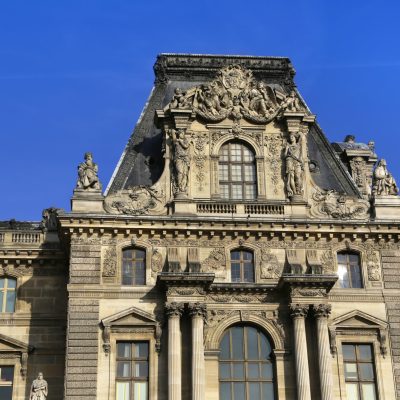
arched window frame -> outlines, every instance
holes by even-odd
[[[337,288],[344,290],[361,289],[365,289],[366,287],[366,274],[367,272],[365,271],[363,259],[364,259],[362,251],[359,250],[354,248],[346,248],[342,249],[338,249],[336,252],[336,259],[335,257],[336,265],[336,272],[339,276],[339,255],[354,255],[358,256],[359,264],[359,269],[361,276],[361,287],[353,287],[351,286],[347,288],[342,288],[340,285],[340,279],[338,279],[337,284]]]
[[[230,282],[235,283],[256,283],[258,279],[258,275],[256,269],[256,254],[255,250],[245,247],[235,247],[229,250],[229,264]],[[240,259],[238,260],[240,265],[240,277],[243,278],[244,276],[244,271],[243,269],[246,263],[242,256],[243,253],[252,253],[253,277],[253,281],[246,281],[242,279],[238,281],[233,279],[232,268],[233,261],[232,254],[239,251],[240,255]]]
[[[218,374],[218,382],[219,392],[221,389],[221,384],[230,383],[231,389],[233,384],[238,382],[246,384],[245,385],[246,400],[253,399],[250,392],[250,383],[257,383],[261,386],[264,383],[272,383],[273,398],[278,398],[277,382],[278,376],[278,369],[277,360],[282,357],[276,357],[274,342],[269,334],[262,328],[256,324],[245,322],[230,325],[224,329],[219,341]],[[235,328],[243,328],[243,344],[244,358],[233,358],[221,359],[222,351],[221,347],[223,341],[228,333]],[[248,353],[249,340],[246,338],[249,328],[255,329],[257,333],[258,343],[261,344],[260,335],[261,335],[267,340],[270,350],[271,350],[269,358],[263,359],[262,357],[252,358]],[[258,378],[248,376],[250,371],[250,366],[255,366],[255,362],[257,365],[261,376],[262,366],[270,363],[271,367],[272,379],[263,378],[262,376]],[[243,365],[243,379],[237,378],[240,380],[235,382],[234,374],[231,378],[221,376],[224,370],[227,370],[226,366],[230,365],[231,371],[234,365]],[[236,347],[231,343],[232,338],[232,333],[230,333],[229,339],[230,337],[229,352]],[[258,354],[260,357],[260,348],[258,348]],[[260,399],[261,395],[261,389],[260,392]],[[278,354],[280,355],[279,349]]]
[[[226,132],[223,137],[216,141],[211,150],[210,159],[211,157],[210,179],[211,185],[211,198],[217,200],[221,199],[219,184],[219,167],[220,149],[225,144],[232,141],[237,141],[242,143],[253,151],[255,156],[257,191],[257,195],[255,199],[251,200],[235,200],[238,202],[249,201],[266,200],[265,171],[264,146],[261,145],[252,138],[247,136],[243,137],[242,135],[237,136],[230,132]]]

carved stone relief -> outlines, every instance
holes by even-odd
[[[215,272],[216,270],[220,270],[225,269],[226,261],[225,252],[224,248],[216,248],[211,251],[211,252],[209,256],[201,263],[201,270],[204,272]]]
[[[372,191],[373,195],[378,196],[392,195],[396,196],[399,192],[397,185],[394,178],[391,173],[387,169],[387,164],[385,160],[381,159],[378,163],[374,171],[373,176],[373,186]]]
[[[117,263],[117,255],[115,246],[113,246],[106,249],[104,256],[102,275],[104,277],[115,277],[116,273]]]
[[[272,253],[271,249],[265,246],[261,245],[260,256],[260,279],[274,279],[279,278],[281,274],[284,266],[280,264],[275,254]]]
[[[158,273],[162,271],[163,265],[163,257],[161,253],[158,249],[153,249],[151,261],[151,274],[152,278],[156,278]]]
[[[205,154],[205,147],[207,143],[207,137],[199,135],[196,138],[194,142],[194,164],[196,168],[195,176],[198,186],[199,191],[203,191],[204,187],[204,181],[206,174],[205,167],[205,163],[207,158]]]
[[[279,185],[282,181],[281,173],[282,163],[282,158],[283,140],[280,132],[276,134],[270,134],[265,136],[266,158],[268,164],[268,168],[267,170],[270,176],[271,181],[273,185],[273,189],[275,194],[279,193],[278,192]]]
[[[114,214],[139,215],[153,214],[158,215],[162,215],[166,214],[166,206],[165,208],[166,200],[164,191],[154,186],[150,187],[142,186],[137,186],[126,190],[117,191],[117,193],[108,195],[105,200],[104,205],[105,210],[109,213]]]
[[[319,189],[312,194],[311,211],[312,216],[319,217],[329,217],[335,219],[341,219],[345,220],[354,219],[358,220],[369,218],[369,202],[365,200],[362,200],[345,196],[333,190],[326,191]]]
[[[206,121],[213,122],[219,122],[229,118],[238,123],[242,119],[255,123],[265,124],[277,117],[284,111],[296,112],[305,110],[301,104],[296,92],[292,90],[287,96],[281,88],[270,86],[254,79],[251,71],[243,68],[238,65],[231,65],[221,69],[214,80],[208,84],[203,84],[190,89],[184,93],[181,89],[175,91],[175,95],[165,110],[182,109],[192,110],[197,116]]]

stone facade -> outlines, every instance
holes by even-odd
[[[354,387],[374,390],[378,399],[400,399],[400,282],[400,203],[394,178],[375,152],[373,143],[357,143],[351,135],[342,142],[330,144],[293,83],[294,69],[287,58],[180,55],[160,55],[155,65],[156,85],[106,191],[102,194],[97,165],[89,152],[80,166],[70,212],[53,209],[45,210],[41,224],[11,222],[0,225],[0,276],[17,279],[15,311],[0,313],[0,366],[14,366],[13,400],[25,399],[40,369],[49,385],[49,399],[131,399],[136,389],[152,400],[222,400],[232,384],[222,368],[233,360],[224,358],[224,337],[234,342],[232,327],[269,343],[271,354],[249,358],[251,342],[244,345],[246,369],[254,358],[262,365],[273,365],[269,378],[238,378],[246,392],[245,399],[260,398],[251,390],[263,390],[264,397],[286,400],[348,399]],[[371,350],[369,362],[372,366],[370,379],[349,378],[349,360],[344,348]],[[148,368],[138,379],[123,368],[147,362]]]

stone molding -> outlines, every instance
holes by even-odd
[[[196,302],[197,303],[189,303],[188,306],[189,315],[193,318],[197,317],[201,317],[204,319],[206,319],[207,315],[207,307],[204,303],[200,303]]]
[[[331,314],[332,306],[329,304],[319,304],[317,305],[313,305],[313,311],[316,318],[329,318],[330,314]]]
[[[168,318],[176,317],[180,317],[183,313],[184,309],[184,304],[182,303],[174,302],[170,302],[165,304],[165,311]]]
[[[292,318],[304,318],[307,316],[309,308],[309,305],[307,304],[290,304],[289,306],[290,312],[290,316],[291,314]]]

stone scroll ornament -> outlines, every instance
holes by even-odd
[[[93,157],[91,152],[86,152],[84,156],[84,161],[78,165],[78,178],[76,186],[77,189],[86,190],[94,190],[101,191],[102,187],[98,177],[98,165],[93,161]]]
[[[192,88],[185,92],[177,87],[171,102],[166,106],[165,111],[170,112],[176,109],[193,111],[197,116],[208,122],[220,122],[229,117],[237,122],[243,118],[249,122],[263,124],[267,123],[278,117],[285,111],[294,112],[307,111],[301,103],[295,91],[291,91],[288,95],[277,85],[267,85],[260,81],[255,80],[251,71],[238,65],[232,65],[221,69],[214,80],[207,84],[203,84]]]
[[[137,186],[108,195],[105,200],[104,207],[106,211],[112,214],[139,215],[153,214],[154,215],[162,215],[166,214],[166,206],[165,208],[166,201],[164,191],[160,189],[155,185],[151,187],[143,186]]]
[[[344,220],[355,219],[365,219],[369,218],[369,213],[370,205],[368,201],[354,198],[343,195],[333,190],[327,190],[317,189],[312,196],[311,214],[315,217],[329,217],[333,219],[340,219]]]
[[[374,171],[373,178],[373,184],[372,191],[373,195],[378,196],[386,196],[390,195],[397,196],[399,192],[399,190],[394,178],[391,173],[387,169],[387,164],[385,160],[381,159],[378,163]]]

